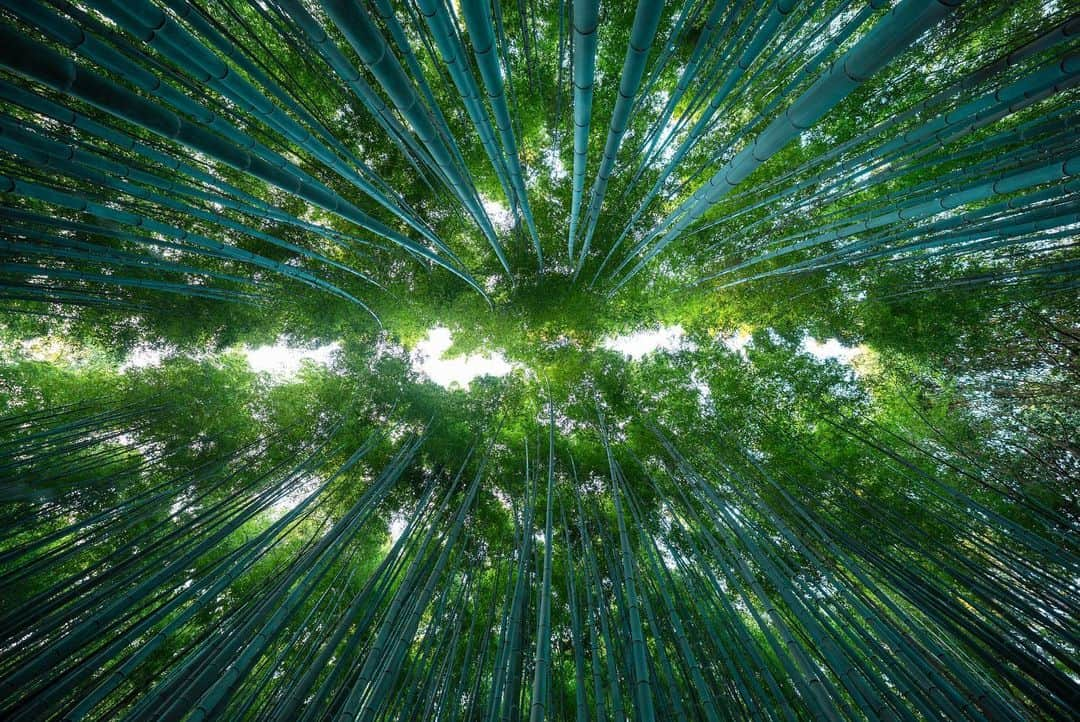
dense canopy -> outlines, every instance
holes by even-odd
[[[0,718],[7,720],[718,720],[1065,720],[1080,708],[1080,7],[1067,0],[256,0],[0,0]],[[429,349],[445,338],[462,383],[440,378]]]

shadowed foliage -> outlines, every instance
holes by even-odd
[[[1080,709],[1080,329],[1079,16],[1075,2],[923,0],[638,0],[0,0],[0,718],[14,720],[615,720],[1063,720]],[[444,382],[422,353],[431,332],[448,333],[466,384]],[[496,354],[510,370],[501,376],[475,374],[476,358]]]

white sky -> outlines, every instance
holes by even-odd
[[[604,339],[601,344],[604,348],[622,353],[634,360],[639,360],[647,354],[659,350],[669,351],[678,349],[683,343],[685,334],[681,326],[675,325],[652,330],[639,331],[619,336]]]
[[[751,334],[741,329],[732,335],[721,337],[720,340],[728,349],[740,355],[743,359],[747,359],[746,347],[751,341]]]
[[[276,381],[288,380],[296,375],[300,369],[304,358],[325,366],[332,365],[334,353],[340,349],[340,343],[333,343],[312,349],[290,346],[280,340],[272,345],[253,347],[242,346],[237,349],[245,357],[250,368],[256,372],[269,374]],[[128,369],[151,367],[160,365],[164,357],[172,353],[172,349],[163,349],[142,346],[135,348],[120,367],[121,372]]]
[[[569,175],[558,153],[551,148],[548,148],[543,151],[543,156],[551,174],[552,179],[556,181],[561,181],[566,179]]]
[[[608,338],[601,343],[604,348],[620,352],[634,360],[639,360],[648,354],[659,350],[672,351],[679,349],[685,342],[685,333],[681,326],[675,325]],[[800,345],[800,351],[807,353],[820,360],[833,359],[841,363],[850,365],[853,359],[864,351],[861,347],[848,347],[834,337],[821,342],[807,335]],[[751,336],[746,330],[740,330],[733,335],[721,337],[721,342],[732,351],[746,359],[746,348],[751,342]]]
[[[141,368],[145,367],[158,366],[167,352],[167,349],[154,348],[145,346],[138,346],[129,355],[127,359],[120,365],[119,370],[123,372],[131,368]]]
[[[821,361],[832,359],[846,365],[851,365],[854,358],[863,353],[864,347],[860,346],[852,347],[844,345],[837,338],[828,338],[822,343],[810,336],[805,336],[800,343],[799,350],[812,356]],[[720,337],[720,341],[730,350],[738,354],[745,360],[747,356],[746,347],[752,344],[751,334],[744,330],[739,330],[733,335]]]
[[[305,359],[326,366],[331,365],[333,354],[340,349],[340,343],[333,343],[313,349],[291,347],[280,341],[274,345],[251,348],[244,346],[240,350],[245,356],[252,371],[268,373],[276,379],[285,379],[296,375]]]
[[[484,375],[504,376],[515,368],[500,352],[444,358],[444,354],[452,344],[451,332],[443,326],[430,328],[426,337],[418,343],[412,355],[412,368],[446,389],[456,384],[466,388],[474,378]],[[340,349],[340,344],[334,343],[311,349],[290,346],[281,341],[273,345],[252,348],[244,346],[239,349],[253,371],[268,374],[276,381],[288,380],[296,375],[305,359],[326,366],[332,365],[334,353]],[[635,361],[656,350],[675,351],[685,344],[685,333],[681,326],[675,325],[606,338],[601,345],[605,348],[621,353]],[[849,366],[864,350],[861,346],[849,347],[833,337],[822,342],[806,335],[799,349],[821,360],[832,359]],[[121,366],[121,370],[159,365],[172,350],[140,347],[134,350]],[[741,330],[733,335],[720,338],[721,342],[745,359],[747,345],[751,343],[750,333]]]
[[[450,330],[444,327],[438,326],[430,328],[426,337],[416,345],[412,355],[412,368],[446,389],[455,384],[465,387],[475,378],[483,375],[504,376],[514,368],[499,352],[489,355],[473,355],[443,358],[443,354],[452,346],[452,338]]]
[[[492,224],[497,231],[501,233],[506,233],[512,230],[514,225],[514,218],[512,213],[505,203],[500,201],[481,196],[481,203]]]
[[[862,348],[845,346],[835,338],[828,338],[823,344],[808,336],[803,339],[799,349],[821,360],[833,359],[843,364],[850,365],[855,357],[862,353]]]
[[[325,480],[321,477],[315,475],[304,483],[291,490],[269,507],[268,512],[270,519],[275,520],[294,508],[310,495],[316,491]]]
[[[391,517],[388,528],[390,539],[390,545],[396,543],[405,529],[408,523],[407,519],[403,514],[397,513]]]

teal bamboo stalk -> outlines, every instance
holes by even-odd
[[[617,100],[613,109],[603,153],[590,194],[590,201],[585,216],[585,227],[580,254],[575,269],[575,279],[580,272],[588,253],[610,177],[613,172],[620,145],[629,125],[630,112],[644,73],[649,53],[654,40],[664,7],[664,3],[639,0],[637,6],[620,77]]]
[[[530,722],[543,722],[547,713],[547,701],[551,672],[551,591],[553,539],[553,497],[555,454],[555,434],[554,407],[549,398],[549,437],[547,487],[545,507],[545,546],[537,634]]]
[[[738,153],[705,184],[684,201],[651,231],[612,273],[618,273],[638,256],[652,238],[660,238],[615,285],[611,292],[617,291],[673,240],[698,219],[720,198],[799,134],[813,125],[863,82],[881,69],[931,27],[945,18],[959,3],[946,3],[941,0],[905,0],[880,21],[853,47],[749,144]]]

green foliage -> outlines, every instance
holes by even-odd
[[[336,720],[765,720],[1066,719],[1079,707],[1080,399],[1078,264],[1077,14],[1069,2],[659,2],[370,0],[91,0],[85,3],[0,1],[0,717],[5,719]],[[451,358],[500,353],[513,370],[447,388],[426,375],[416,350],[435,327],[452,332]],[[316,348],[333,344],[331,360],[262,374],[248,364],[254,347]],[[672,335],[676,345],[628,355],[617,349],[648,332]]]

